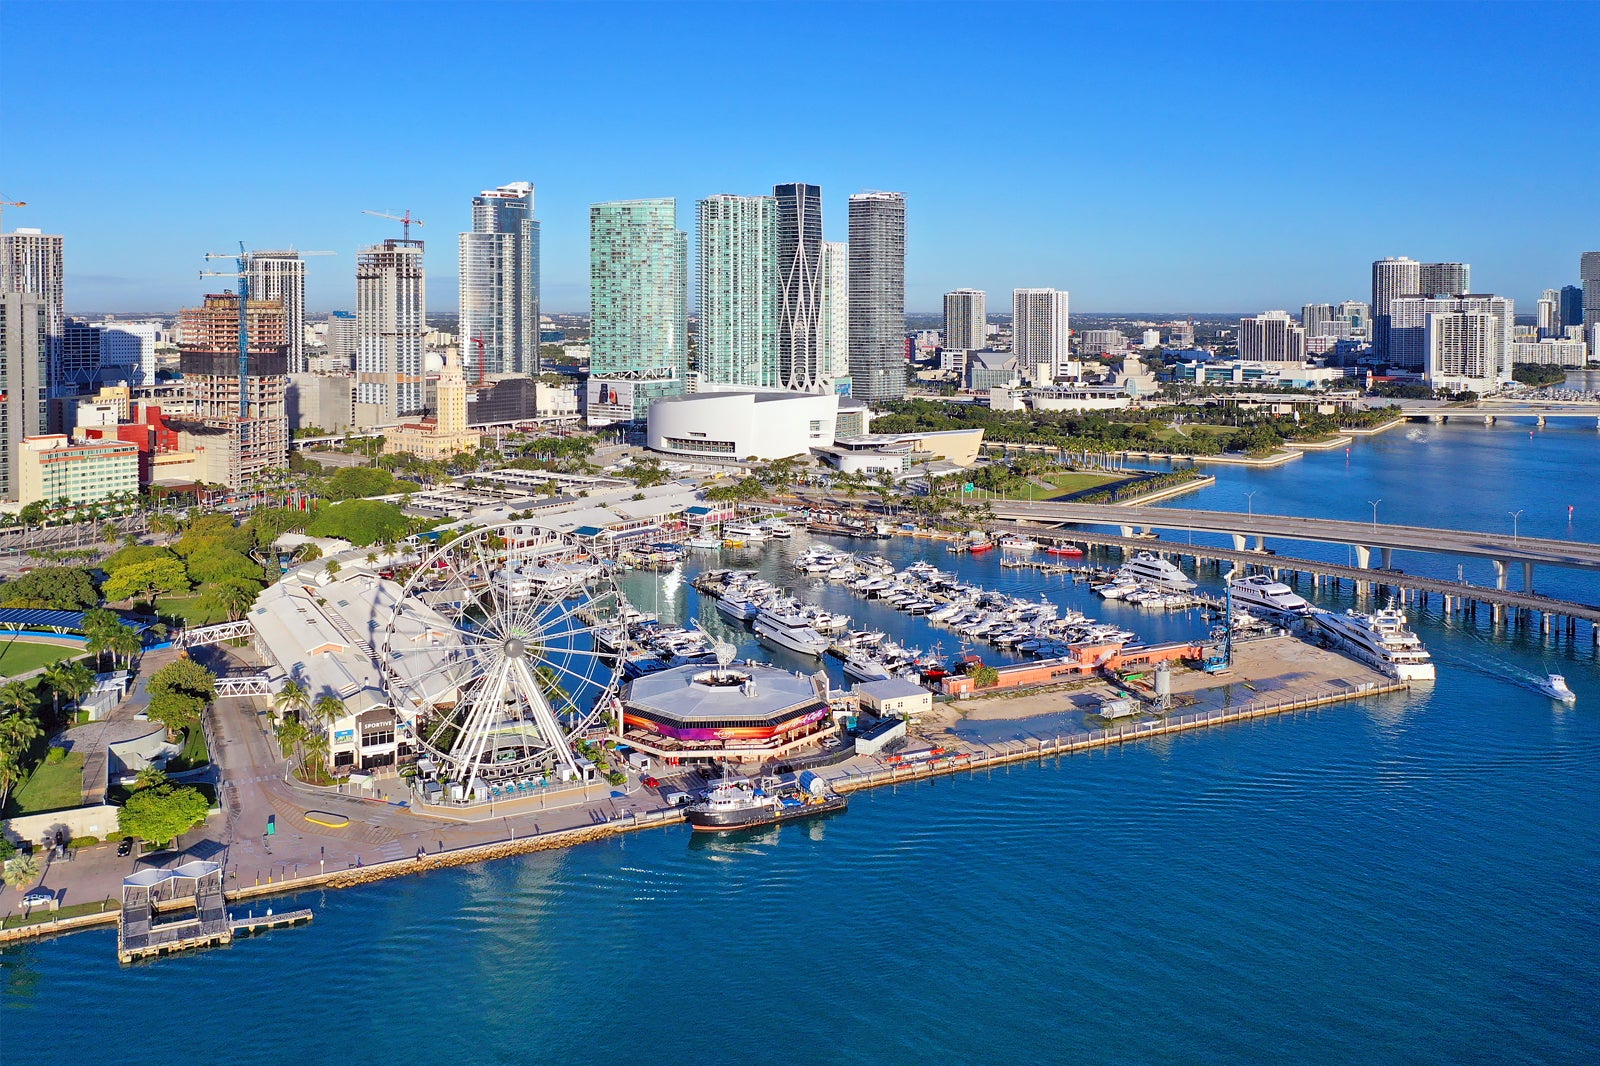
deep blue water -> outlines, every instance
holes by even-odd
[[[228,1063],[450,1061],[487,1064],[585,1060],[893,1062],[1593,1062],[1600,1058],[1600,892],[1600,678],[1592,652],[1423,618],[1419,628],[1442,667],[1437,684],[1402,695],[1029,766],[857,795],[847,815],[709,844],[680,829],[298,899],[318,912],[313,925],[182,958],[120,968],[108,931],[6,949],[0,1035],[8,1060],[26,1048],[48,1062],[169,1063],[176,1052]],[[1530,448],[1484,448],[1516,434],[1451,427],[1452,452],[1396,435],[1353,447],[1351,482],[1338,481],[1342,452],[1272,471],[1229,474],[1199,502],[1220,507],[1231,485],[1265,483],[1285,509],[1337,514],[1366,507],[1367,481],[1456,488],[1393,519],[1482,526],[1514,494],[1558,536],[1573,477],[1540,480],[1593,461],[1596,432],[1544,431]],[[1525,686],[1549,668],[1565,671],[1581,702],[1562,710]],[[1595,540],[1600,497],[1591,492],[1576,514],[1574,535]],[[1107,614],[1084,590],[1056,581],[1050,594]],[[1129,613],[1143,633],[1201,623]],[[721,618],[679,589],[663,608]],[[985,584],[1030,581],[985,559]],[[867,622],[860,600],[828,589]]]

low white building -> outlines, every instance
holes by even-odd
[[[718,390],[656,400],[649,408],[647,442],[649,449],[663,454],[737,461],[747,459],[772,460],[808,454],[812,448],[829,446],[835,440],[841,406],[862,407],[862,403],[830,393],[814,394],[775,390]]]
[[[913,682],[899,677],[883,680],[857,684],[852,691],[859,698],[862,709],[880,718],[895,717],[911,719],[932,710],[932,692]]]

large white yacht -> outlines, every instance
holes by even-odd
[[[804,616],[796,612],[777,610],[773,611],[763,610],[756,618],[753,627],[758,635],[781,647],[804,654],[819,657],[830,647],[830,641],[815,630]]]
[[[1192,591],[1196,583],[1174,565],[1151,553],[1140,552],[1119,570],[1119,576],[1126,577],[1142,583],[1156,585],[1172,591]]]
[[[1343,614],[1313,609],[1310,617],[1338,646],[1364,661],[1401,680],[1433,680],[1436,676],[1435,665],[1418,637],[1408,627],[1405,613],[1398,608],[1386,607],[1369,616],[1349,609]]]
[[[1305,615],[1313,609],[1311,604],[1288,586],[1266,574],[1255,574],[1229,581],[1232,598],[1237,605],[1290,615]]]

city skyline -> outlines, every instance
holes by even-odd
[[[318,9],[322,32],[347,38],[347,59],[283,89],[280,106],[242,126],[208,120],[216,102],[188,81],[144,78],[150,61],[232,38],[244,63],[304,47],[298,21],[253,19],[248,9],[107,7],[14,5],[7,23],[20,47],[0,75],[0,88],[30,104],[5,116],[8,165],[0,193],[30,206],[6,212],[6,222],[67,237],[67,302],[72,313],[174,309],[195,297],[198,256],[244,241],[249,247],[334,249],[340,255],[309,264],[307,310],[314,314],[353,305],[356,250],[398,233],[360,209],[409,207],[430,224],[424,237],[468,230],[467,195],[516,175],[539,186],[544,237],[544,307],[555,312],[587,309],[587,207],[612,200],[675,197],[682,212],[713,194],[765,195],[776,182],[801,180],[826,189],[824,233],[843,234],[848,195],[871,187],[903,190],[910,206],[906,307],[935,314],[946,290],[1070,289],[1078,311],[1251,312],[1362,297],[1369,263],[1388,254],[1475,264],[1475,285],[1532,308],[1543,289],[1576,283],[1575,260],[1600,231],[1600,197],[1588,179],[1596,118],[1574,108],[1561,137],[1540,139],[1536,166],[1512,148],[1463,154],[1461,120],[1444,120],[1385,142],[1384,167],[1421,169],[1451,159],[1453,182],[1425,198],[1396,196],[1371,181],[1362,153],[1282,152],[1282,133],[1315,118],[1376,130],[1391,118],[1387,101],[1431,87],[1438,68],[1454,72],[1452,113],[1485,128],[1518,128],[1549,106],[1541,87],[1503,76],[1505,47],[1559,33],[1565,46],[1543,57],[1551,84],[1578,84],[1600,32],[1574,5],[1456,7],[1446,21],[1433,6],[1338,7],[1339,23],[1362,47],[1327,51],[1327,78],[1304,76],[1306,36],[1333,8],[985,6],[982,30],[1023,44],[1015,80],[930,93],[895,64],[863,64],[865,41],[887,36],[908,56],[935,54],[949,30],[941,7],[817,8],[819,99],[808,110],[767,107],[787,75],[761,44],[789,12],[754,6],[735,19],[689,18],[670,8],[530,7],[541,38],[541,64],[468,65],[472,19],[416,4],[401,31],[362,7]],[[468,105],[491,92],[504,99],[560,99],[566,86],[584,86],[548,119],[568,135],[554,151],[495,134],[507,116]],[[361,108],[367,59],[394,54],[421,37],[440,59],[431,77],[392,89],[394,107]],[[938,129],[959,119],[1014,147],[990,160],[927,162]],[[1095,51],[1064,65],[1023,61],[1060,41],[1108,36],[1137,42],[1139,79]],[[1071,101],[1061,132],[1015,140],[1007,98]],[[110,185],[54,147],[65,129],[119,158],[118,180]],[[432,128],[475,150],[432,153],[395,166],[394,145]],[[429,311],[453,310],[457,280],[448,253],[434,257]],[[674,108],[694,133],[637,104],[669,74],[677,85]],[[1085,166],[1081,147],[1110,140],[1126,146],[1126,159]],[[850,106],[870,97],[895,111],[898,134],[884,137],[877,109]],[[1495,224],[1460,225],[1487,199],[1500,205]],[[252,167],[264,143],[284,146],[284,166]],[[1222,78],[1214,60],[1241,48],[1253,59]],[[680,57],[715,53],[723,61],[702,67]],[[604,23],[605,52],[590,46]],[[52,94],[22,90],[48,80]]]

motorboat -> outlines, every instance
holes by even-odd
[[[749,523],[728,523],[723,528],[724,539],[741,541],[745,543],[756,543],[763,542],[768,538],[768,534],[759,526]]]
[[[1229,587],[1234,604],[1289,615],[1304,615],[1312,611],[1312,605],[1288,586],[1266,574],[1255,574],[1229,581]]]
[[[758,635],[776,645],[801,654],[819,657],[829,649],[830,641],[811,626],[805,616],[797,612],[778,610],[764,610],[755,618],[754,629]]]
[[[685,546],[692,549],[709,550],[719,550],[723,544],[723,538],[713,534],[702,533],[690,538],[685,542]]]
[[[1119,575],[1138,582],[1157,585],[1171,591],[1191,591],[1196,587],[1196,583],[1170,562],[1152,553],[1140,552],[1119,570]]]
[[[1047,554],[1060,557],[1081,558],[1084,554],[1083,549],[1075,545],[1065,544],[1050,544],[1044,549]]]
[[[794,529],[780,519],[771,519],[762,523],[761,527],[769,537],[776,539],[790,539],[793,535]]]
[[[1538,686],[1540,692],[1554,699],[1564,703],[1571,704],[1577,701],[1576,694],[1568,687],[1563,675],[1551,673],[1547,675],[1545,680]]]
[[[1436,668],[1419,638],[1409,629],[1405,612],[1392,606],[1368,615],[1352,610],[1339,613],[1314,609],[1310,617],[1335,645],[1400,680],[1433,680],[1436,676]]]

